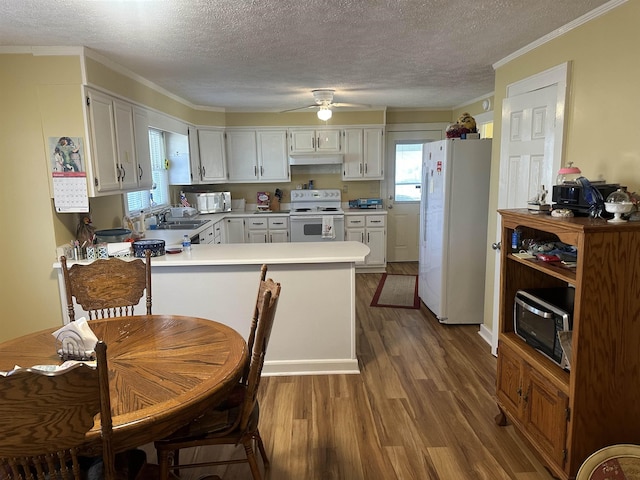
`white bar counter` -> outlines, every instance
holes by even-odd
[[[253,244],[213,244],[193,245],[190,253],[169,254],[152,258],[152,309],[154,314],[180,314],[212,319],[230,326],[247,338],[257,295],[260,267],[263,263],[268,265],[268,277],[282,284],[282,289],[264,368],[264,374],[279,375],[346,373],[359,373],[355,345],[355,262],[362,261],[370,249],[359,242],[330,242]],[[66,319],[63,281],[59,262],[53,265],[58,270],[63,314]],[[136,309],[136,313],[144,313],[144,300]],[[76,318],[86,314],[76,305]]]

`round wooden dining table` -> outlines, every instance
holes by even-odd
[[[223,399],[240,378],[248,358],[246,341],[235,330],[216,321],[193,317],[173,315],[141,315],[89,321],[89,325],[98,338],[106,343],[113,424],[113,447],[116,452],[137,447],[166,436]],[[23,336],[0,344],[0,370],[7,371],[18,365],[24,367],[35,365],[61,363],[52,328]],[[101,450],[99,419],[87,436],[87,451],[92,452]]]

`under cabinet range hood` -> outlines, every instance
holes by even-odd
[[[343,163],[343,154],[297,154],[295,155],[289,155],[289,161],[290,165],[334,165]]]

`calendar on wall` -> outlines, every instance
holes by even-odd
[[[86,176],[86,172],[71,172],[67,173],[57,172],[53,172],[53,182],[54,204],[57,213],[68,213],[79,212],[84,213],[89,212],[89,203]]]
[[[84,213],[89,212],[89,204],[86,174],[83,164],[84,159],[82,138],[64,136],[60,137],[49,137],[49,150],[51,154],[51,166],[55,212],[62,213],[71,213],[75,212]]]

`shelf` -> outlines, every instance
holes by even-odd
[[[510,254],[508,254],[507,259],[513,261],[523,264],[530,268],[534,269],[564,281],[573,285],[576,283],[576,267],[569,267],[565,266],[559,262],[546,262],[536,259],[521,259]]]

